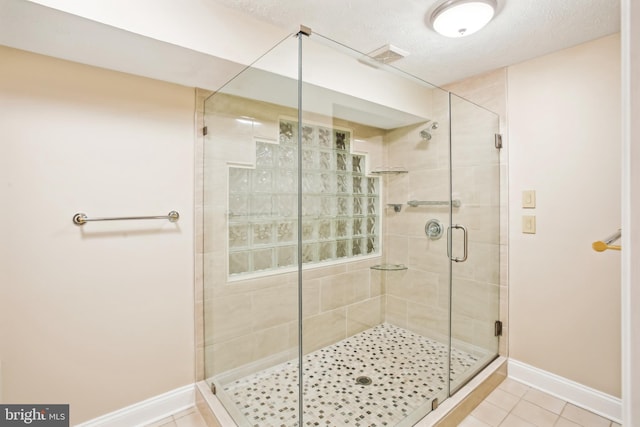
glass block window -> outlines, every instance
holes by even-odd
[[[379,253],[380,222],[379,177],[365,177],[365,156],[351,154],[351,131],[305,124],[302,128],[302,257],[305,264],[344,260]],[[295,267],[297,263],[297,234],[298,224],[297,197],[298,157],[297,136],[298,128],[296,121],[280,120],[279,144],[256,141],[256,169],[229,167],[229,225],[228,230],[229,272],[232,276]]]

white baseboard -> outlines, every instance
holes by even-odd
[[[77,425],[79,427],[123,427],[144,426],[172,415],[182,410],[195,406],[195,384],[190,384],[121,409]]]
[[[508,376],[513,379],[540,390],[573,404],[577,406],[590,411],[621,424],[622,412],[622,403],[621,399],[607,394],[554,374],[526,364],[510,358],[508,364]]]

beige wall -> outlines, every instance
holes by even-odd
[[[598,253],[591,249],[592,242],[603,238],[618,229],[620,222],[620,50],[618,34],[509,67],[508,86],[510,215],[510,357],[612,395],[620,397],[620,253],[613,251]],[[534,214],[537,221],[537,235],[521,234],[521,218],[523,214]],[[520,208],[522,190],[536,190],[537,206],[533,211]]]
[[[0,271],[0,353],[3,403],[70,403],[73,423],[81,422],[194,382],[193,293],[193,89],[81,65],[1,47],[0,52],[0,119],[1,139],[0,174],[2,205]],[[72,224],[72,215],[80,211],[95,216],[162,215],[175,208],[182,216],[177,224],[161,221],[90,223],[81,228]]]

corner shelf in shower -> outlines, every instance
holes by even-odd
[[[380,265],[375,265],[371,267],[370,268],[374,270],[389,271],[397,271],[406,270],[409,268],[402,264],[378,264]]]
[[[403,174],[410,172],[405,168],[403,167],[381,167],[371,171],[371,174],[378,175]]]

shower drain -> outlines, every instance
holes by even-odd
[[[369,385],[372,383],[372,379],[369,377],[365,376],[361,376],[357,378],[356,379],[356,383],[360,385]]]

